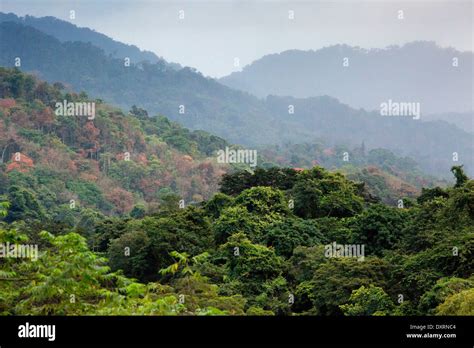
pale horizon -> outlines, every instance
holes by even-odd
[[[394,45],[402,46],[412,41],[433,41],[441,48],[451,47],[460,51],[473,51],[472,28],[473,7],[471,1],[418,1],[412,4],[399,1],[380,2],[370,1],[339,1],[331,3],[325,1],[309,2],[264,1],[252,2],[226,1],[217,3],[213,1],[138,1],[132,4],[119,0],[111,0],[98,4],[88,1],[83,2],[48,0],[41,1],[21,0],[3,0],[0,11],[23,17],[27,15],[38,17],[52,16],[67,21],[80,27],[86,27],[104,34],[117,41],[136,46],[143,50],[150,51],[168,61],[195,68],[206,76],[218,78],[237,71],[266,55],[279,53],[289,50],[315,50],[339,44],[360,47],[366,49],[377,48],[381,49]],[[69,10],[75,10],[76,18],[72,20],[69,16]],[[184,10],[184,19],[179,19],[179,10]],[[403,11],[403,20],[397,18],[399,10]],[[239,58],[240,66],[234,66],[234,58]],[[294,11],[294,19],[289,19],[289,10]],[[128,17],[124,23],[124,12]]]

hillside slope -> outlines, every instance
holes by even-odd
[[[87,212],[96,211],[109,215],[118,215],[155,210],[159,206],[177,204],[179,199],[184,199],[185,204],[202,201],[217,191],[220,177],[224,172],[225,165],[218,165],[213,157],[216,151],[228,145],[225,140],[201,131],[193,133],[162,116],[148,117],[146,111],[135,107],[127,114],[98,100],[89,99],[85,93],[77,94],[64,91],[61,84],[50,85],[13,69],[0,68],[0,195],[5,194],[16,206],[11,209],[10,220],[33,207],[36,214],[46,214],[64,220],[63,214],[69,214],[78,218]],[[58,102],[62,104],[64,100],[75,103],[95,103],[95,117],[88,116],[56,114]],[[77,210],[69,209],[71,203]]]

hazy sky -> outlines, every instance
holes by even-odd
[[[53,16],[69,21],[79,26],[86,26],[120,41],[152,51],[170,61],[197,68],[205,75],[219,77],[226,75],[267,54],[280,52],[289,49],[316,49],[326,46],[341,43],[369,48],[400,44],[415,40],[432,40],[443,46],[451,46],[461,50],[473,50],[473,0],[399,1],[353,1],[349,0],[329,1],[238,1],[224,0],[216,1],[126,0],[79,1],[63,0],[0,0],[0,11],[12,12],[18,15]],[[76,19],[69,19],[70,10],[75,10]],[[294,11],[294,19],[289,19],[289,11]],[[234,66],[235,58],[239,59],[240,67]],[[180,10],[184,10],[184,19],[179,18]],[[401,9],[404,19],[398,19]]]

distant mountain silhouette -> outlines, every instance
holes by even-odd
[[[291,96],[301,98],[324,95],[330,95],[353,107],[374,110],[379,109],[381,103],[389,99],[406,102],[420,102],[422,114],[453,112],[473,112],[472,88],[474,56],[472,52],[461,52],[451,48],[441,48],[432,42],[419,41],[406,44],[402,47],[392,46],[382,49],[364,49],[342,45],[327,47],[314,51],[289,50],[281,53],[268,55],[243,68],[242,72],[235,72],[228,76],[221,78],[220,82],[230,87],[246,91],[260,97],[270,95]]]

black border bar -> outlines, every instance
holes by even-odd
[[[161,346],[171,345],[176,347],[182,344],[187,346],[208,345],[228,346],[269,345],[281,344],[290,346],[303,345],[355,346],[359,345],[428,346],[432,347],[441,345],[473,347],[474,339],[474,317],[318,317],[314,316],[272,317],[201,317],[191,316],[169,317],[158,316],[148,317],[130,316],[110,317],[94,316],[78,317],[10,316],[0,318],[0,348],[31,345],[35,346],[84,345],[119,345],[136,346],[150,344]],[[19,326],[27,323],[37,325],[55,325],[55,339],[52,343],[46,338],[18,338]],[[456,338],[407,338],[407,334],[455,334]]]

